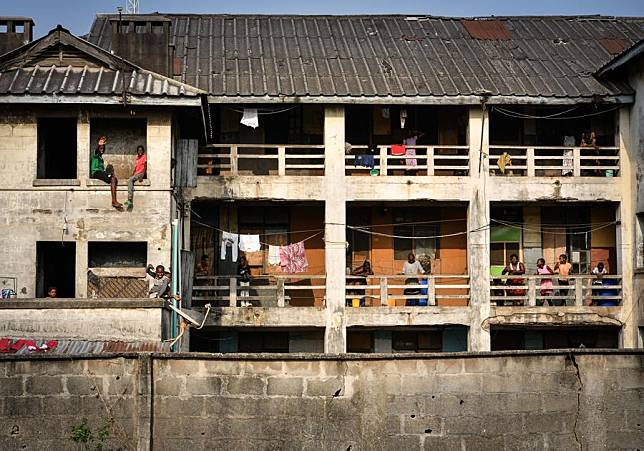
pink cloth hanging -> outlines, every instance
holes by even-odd
[[[305,272],[308,268],[308,262],[305,253],[304,241],[286,246],[281,246],[279,250],[280,258],[280,265],[283,272],[290,273],[300,273]]]

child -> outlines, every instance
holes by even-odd
[[[551,278],[541,278],[540,283],[540,296],[551,296],[553,293],[552,285],[553,287],[553,282]],[[537,270],[535,274],[545,276],[554,274],[553,270],[547,265],[544,258],[539,258],[537,261]],[[540,303],[538,302],[539,305],[549,306],[550,304],[547,299],[542,299]]]
[[[137,155],[134,161],[135,165],[132,175],[128,180],[128,200],[123,204],[128,208],[132,208],[133,204],[133,200],[134,184],[137,181],[142,180],[145,176],[147,165],[147,157],[145,154],[145,150],[143,146],[139,145],[136,150]]]
[[[103,136],[99,138],[96,149],[90,160],[90,178],[102,180],[110,185],[112,200],[112,205],[114,208],[121,209],[122,205],[117,201],[116,194],[116,189],[118,184],[118,180],[114,174],[111,164],[106,169],[104,165],[103,155],[106,149],[107,138]]]
[[[148,294],[150,298],[156,298],[167,297],[169,293],[169,289],[170,279],[163,265],[158,265],[155,270],[153,265],[149,264],[147,268],[147,274],[153,278],[153,285],[150,289]]]

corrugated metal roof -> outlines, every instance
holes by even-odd
[[[611,54],[600,44],[599,39],[621,39],[629,46],[644,37],[644,18],[582,17],[495,17],[511,35],[510,40],[485,40],[473,39],[459,19],[427,16],[302,16],[165,14],[172,20],[171,39],[182,62],[182,73],[176,79],[218,96],[439,96],[476,95],[482,92],[503,96],[584,97],[631,94],[632,90],[624,84],[599,81],[591,74],[611,59]],[[97,15],[88,37],[89,42],[111,51],[111,31],[108,15]]]
[[[202,93],[198,89],[167,77],[138,67],[87,42],[72,35],[65,29],[57,28],[44,37],[0,57],[0,95],[18,95],[22,94],[41,95],[123,95],[124,91],[129,95],[140,96],[175,97],[182,96],[195,97]],[[39,61],[46,61],[51,49],[60,46],[67,51],[71,48],[75,49],[76,62],[86,59],[86,63],[75,64],[62,67],[49,63],[41,67]]]
[[[148,342],[94,341],[70,340],[54,340],[55,345],[45,350],[29,350],[27,346],[23,346],[17,351],[12,353],[18,355],[43,354],[63,354],[67,355],[80,354],[88,354],[138,352],[170,352],[170,347],[168,343],[160,342]],[[33,340],[39,348],[44,344],[52,340]]]

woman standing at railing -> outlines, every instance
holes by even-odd
[[[510,257],[510,263],[502,270],[502,275],[521,275],[525,274],[525,266],[519,260],[517,254],[512,254]],[[520,286],[524,284],[524,280],[521,278],[516,279],[514,278],[508,278],[506,282],[506,286]],[[506,291],[507,295],[517,297],[525,295],[525,289],[510,289]],[[514,304],[522,304],[522,300],[515,299],[510,301]]]
[[[367,284],[367,277],[374,274],[371,268],[370,262],[367,260],[365,260],[362,265],[354,269],[351,273],[352,276],[358,276],[359,278],[351,280],[351,285],[366,286]],[[355,289],[349,291],[350,294],[358,296],[360,306],[365,306],[365,301],[366,289]]]
[[[237,271],[239,279],[240,287],[242,287],[240,290],[240,297],[242,298],[240,304],[243,307],[248,307],[252,306],[251,301],[244,298],[249,298],[250,292],[248,288],[250,284],[250,267],[247,260],[245,256],[241,256],[239,260],[238,271]]]
[[[554,272],[546,263],[544,258],[539,258],[537,261],[537,266],[536,275],[546,276],[541,278],[540,279],[540,296],[552,296],[553,292],[553,282],[551,278],[547,276],[550,276],[554,274]],[[541,302],[537,301],[537,305],[551,306],[548,299],[542,299]]]

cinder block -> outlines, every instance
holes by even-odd
[[[443,423],[443,419],[439,416],[417,415],[402,415],[403,423],[403,434],[421,434],[442,435],[443,431],[442,427]]]
[[[481,417],[473,417],[460,416],[456,417],[444,417],[444,435],[449,436],[464,434],[474,434],[481,435],[483,430],[483,421]]]
[[[187,380],[183,377],[163,377],[163,378],[155,380],[153,384],[153,391],[154,395],[159,396],[176,396],[182,393],[185,381]]]
[[[27,377],[25,383],[25,393],[29,395],[46,395],[50,394],[55,395],[63,394],[62,376],[33,376],[31,377]]]
[[[128,396],[135,392],[135,380],[133,376],[129,375],[113,375],[104,377],[104,381],[107,388],[107,394],[110,395]]]
[[[343,377],[332,377],[328,378],[308,378],[306,381],[306,396],[314,396],[335,397],[344,395],[345,382]]]
[[[606,435],[606,443],[609,444],[612,449],[641,449],[644,442],[644,432],[635,432],[629,431],[617,432],[609,431]],[[589,449],[593,447],[593,445],[588,443],[583,447]]]
[[[469,450],[476,451],[495,451],[502,450],[504,445],[504,439],[502,435],[482,436],[477,436],[467,435],[462,437],[463,449],[467,451]]]
[[[266,383],[264,379],[257,377],[247,376],[249,377],[239,377],[231,376],[224,379],[226,382],[226,391],[232,395],[262,395],[265,389]]]
[[[42,401],[40,398],[30,397],[3,397],[0,397],[3,416],[11,418],[26,416],[37,416],[41,414],[42,410]]]
[[[506,434],[504,437],[505,449],[509,450],[524,451],[541,451],[545,446],[545,442],[544,435],[540,434]]]
[[[186,379],[186,392],[191,395],[218,395],[221,391],[221,384],[222,386],[221,378],[217,377],[190,377]]]
[[[432,376],[411,376],[404,374],[402,377],[402,392],[408,394],[423,394],[437,392],[440,388],[436,375]]]
[[[155,399],[153,405],[154,413],[154,417],[165,418],[197,417],[201,417],[203,415],[204,407],[203,399],[194,397],[193,398],[181,399],[177,397],[169,397],[167,398]]]
[[[88,376],[66,376],[65,381],[66,389],[69,394],[76,395],[91,395],[96,393],[97,388],[93,379]]]
[[[423,413],[424,409],[424,403],[422,397],[418,396],[391,396],[387,396],[387,404],[386,409],[388,413],[399,415],[412,415],[410,414],[418,415]]]
[[[479,393],[481,390],[481,374],[469,374],[465,373],[463,374],[439,374],[435,377],[437,389],[445,393]]]
[[[545,412],[571,412],[576,411],[578,398],[577,393],[562,393],[558,394],[548,393],[540,395],[541,401],[541,409]]]
[[[245,373],[255,375],[278,375],[284,373],[282,361],[270,361],[245,361]]]
[[[462,437],[445,437],[425,436],[421,436],[423,443],[423,449],[426,451],[462,451]],[[390,449],[404,449],[402,448],[394,447]],[[415,448],[409,448],[412,449],[417,449]]]
[[[561,432],[562,428],[562,423],[561,419],[557,413],[543,414],[535,413],[525,414],[525,422],[524,426],[527,433],[552,433]]]
[[[23,377],[8,377],[0,379],[0,397],[15,396],[21,396],[23,393]]]
[[[303,379],[300,377],[269,377],[268,380],[267,394],[270,396],[274,395],[295,396],[302,396],[303,390]]]
[[[564,434],[545,434],[545,442],[544,449],[556,451],[563,450],[572,450],[580,448],[576,441],[573,433],[566,433]]]

